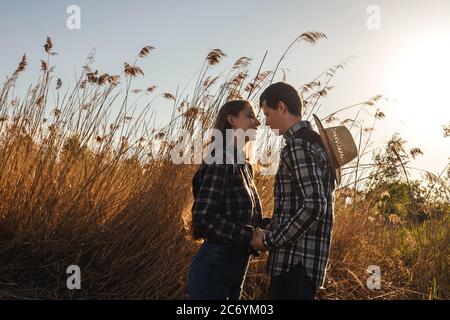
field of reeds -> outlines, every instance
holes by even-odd
[[[141,59],[151,58],[153,46],[145,46],[132,63],[125,63],[120,74],[109,74],[95,69],[93,57],[89,56],[77,80],[72,85],[56,76],[52,60],[55,50],[49,37],[45,42],[40,76],[26,92],[16,96],[17,81],[27,68],[28,58],[25,54],[0,89],[0,299],[185,299],[187,273],[191,258],[200,244],[190,238],[191,180],[197,164],[174,164],[171,160],[172,149],[182,138],[179,132],[186,131],[197,139],[202,137],[202,128],[210,128],[218,107],[230,99],[242,98],[252,100],[258,112],[258,95],[270,82],[283,80],[282,57],[274,69],[266,70],[263,58],[256,74],[249,74],[251,59],[244,57],[237,60],[227,73],[216,73],[215,66],[228,56],[217,48],[208,53],[191,90],[176,93],[160,92],[154,83],[142,88],[134,88],[134,78],[146,76],[139,66]],[[382,147],[372,148],[371,134],[385,115],[377,106],[384,98],[381,94],[326,115],[320,112],[320,102],[333,89],[333,78],[346,67],[345,61],[320,73],[308,83],[298,86],[306,102],[305,119],[317,112],[330,125],[342,123],[350,128],[358,144],[360,156],[345,168],[343,182],[336,192],[335,220],[329,268],[325,288],[317,293],[318,299],[450,299],[449,254],[450,171],[448,166],[438,174],[424,172],[422,181],[411,179],[409,161],[421,154],[420,148],[409,148],[397,134]],[[244,299],[264,299],[269,278],[264,273],[265,254],[250,262],[244,289]],[[263,204],[264,215],[271,216],[273,176],[264,174],[264,165],[256,163],[256,182]],[[255,144],[255,153],[274,154],[280,145],[267,129],[263,129],[261,143]],[[66,268],[77,264],[81,270],[81,290],[68,290]],[[372,291],[367,288],[367,268],[371,265],[379,266],[381,271],[381,289]],[[307,32],[295,39],[286,52],[296,43],[314,44],[326,38],[321,32]],[[158,103],[171,104],[172,115],[168,124],[156,125]],[[362,109],[373,115],[371,127],[365,127],[360,120]],[[354,118],[339,119],[342,110],[354,110]],[[444,128],[444,134],[449,134],[450,128]]]

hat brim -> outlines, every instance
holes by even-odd
[[[331,145],[328,139],[327,135],[323,126],[319,118],[314,114],[313,113],[313,117],[319,131],[319,134],[323,143],[327,153],[330,159],[329,160],[332,169],[335,173],[335,177],[337,185],[339,185],[341,181],[341,172],[340,168],[336,167],[334,163],[333,159],[331,159],[332,155],[330,145]]]

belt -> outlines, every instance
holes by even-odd
[[[207,243],[220,245],[234,247],[247,247],[247,245],[238,244],[234,243],[226,243],[216,240],[205,239],[206,244]]]
[[[230,247],[236,247],[240,249],[247,249],[250,254],[254,256],[259,256],[259,252],[255,250],[249,245],[235,244],[229,243],[225,243],[215,240],[205,239],[205,243],[215,244]]]

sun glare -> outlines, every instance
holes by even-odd
[[[396,67],[393,71],[392,83],[391,85],[393,96],[398,102],[395,113],[398,119],[411,129],[420,132],[419,128],[436,132],[438,130],[442,131],[441,125],[447,124],[450,119],[450,105],[449,101],[450,85],[450,32],[439,36],[431,36],[424,39],[415,41],[411,46],[405,48],[396,61]]]

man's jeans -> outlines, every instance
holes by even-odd
[[[302,264],[300,263],[288,272],[280,274],[282,275],[272,277],[269,289],[269,293],[270,299],[277,300],[313,300],[315,295],[316,289],[309,279]]]
[[[211,299],[223,300],[228,299],[237,301],[240,297],[242,286],[249,260],[249,249],[245,246],[224,245],[215,243],[204,242],[192,260],[189,272],[188,281],[188,294],[190,299]]]

